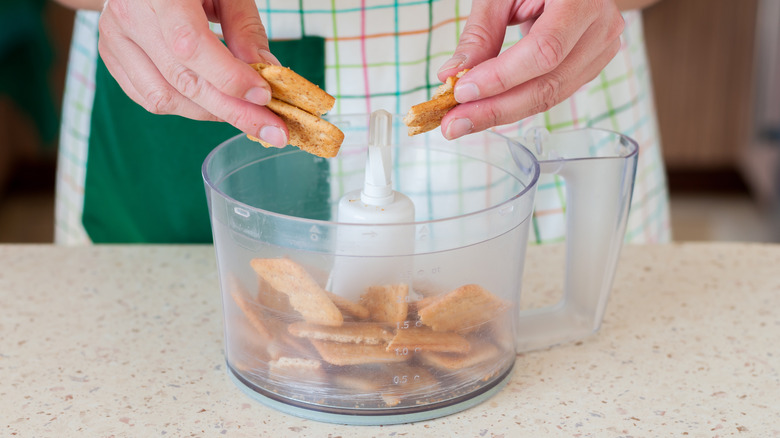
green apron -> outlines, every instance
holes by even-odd
[[[203,162],[210,151],[224,141],[240,133],[237,129],[226,123],[196,121],[177,116],[152,114],[128,98],[99,58],[97,67],[85,186],[83,224],[93,243],[211,243],[212,236],[201,170]],[[305,37],[299,40],[272,41],[270,47],[281,63],[323,88],[325,84],[325,62],[324,39],[317,37]]]

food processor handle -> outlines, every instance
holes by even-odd
[[[538,157],[541,173],[560,175],[566,182],[566,251],[564,287],[562,299],[550,307],[521,311],[518,321],[516,338],[518,352],[533,350],[579,339],[597,331],[600,327],[607,303],[624,237],[635,177],[638,149],[636,142],[618,133],[594,129],[586,129],[551,134],[535,127],[528,135],[526,144]]]

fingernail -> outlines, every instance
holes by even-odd
[[[269,102],[271,97],[271,93],[267,89],[260,87],[254,87],[247,91],[244,97],[249,102],[259,105],[265,105]]]
[[[474,129],[474,126],[470,119],[464,118],[452,120],[448,125],[445,134],[446,138],[451,140],[460,137],[469,133]]]
[[[465,57],[461,56],[455,56],[443,64],[438,71],[440,73],[443,71],[464,65],[466,61]]]
[[[263,60],[267,63],[269,64],[280,65],[280,63],[278,59],[269,51],[264,49],[260,49],[259,48],[258,53]]]
[[[460,103],[464,103],[476,100],[479,98],[479,90],[476,84],[472,83],[464,83],[458,82],[455,87],[454,92],[455,99]]]
[[[260,130],[259,134],[259,138],[275,147],[282,148],[287,145],[287,139],[284,133],[279,127],[269,125],[264,127]]]

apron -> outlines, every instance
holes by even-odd
[[[198,121],[171,115],[153,115],[128,98],[99,58],[96,73],[96,87],[88,150],[88,167],[85,180],[83,225],[94,243],[211,243],[212,237],[201,168],[209,152],[224,141],[241,132],[227,123]],[[325,64],[324,41],[321,37],[307,37],[295,40],[270,42],[271,50],[282,63],[321,87],[325,88]],[[289,170],[300,175],[315,174],[301,165]],[[296,179],[301,187],[306,187],[305,180]]]

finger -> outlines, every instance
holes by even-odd
[[[473,5],[453,56],[441,66],[437,74],[439,79],[444,83],[448,77],[454,76],[460,71],[478,64],[499,54],[505,35],[509,12],[505,6],[506,2],[475,1]]]
[[[100,34],[105,46],[117,47],[122,56],[117,58],[133,61],[122,66],[138,94],[145,98],[144,107],[158,114],[176,114],[199,119],[219,119],[231,124],[244,132],[260,138],[272,145],[282,147],[287,144],[288,133],[284,122],[267,108],[250,103],[242,99],[225,95],[185,66],[177,63],[165,45],[155,44],[163,38],[161,34],[153,29],[147,29],[143,34],[142,43],[148,47],[135,46],[140,42],[135,40],[130,47],[122,44],[122,38],[113,31],[119,23],[111,22],[116,18],[111,14],[105,14],[101,19],[101,28],[106,30]],[[143,20],[154,20],[154,16],[144,16],[143,9],[135,8],[130,22],[144,22]],[[172,82],[171,77],[177,78],[180,87],[171,87]],[[198,106],[213,116],[204,115],[198,112]],[[180,92],[185,89],[190,95]]]
[[[498,56],[488,60],[474,67],[458,81],[454,91],[455,97],[458,102],[464,103],[500,94],[524,82],[551,72],[563,62],[597,16],[597,11],[587,5],[593,2],[546,2],[544,12],[540,15],[528,33],[517,43]],[[598,52],[604,47],[597,47]]]
[[[245,100],[227,95],[223,93],[187,67],[179,63],[166,51],[160,46],[151,46],[147,52],[152,61],[160,70],[169,83],[173,77],[177,88],[184,96],[214,115],[244,132],[260,138],[275,146],[282,147],[287,144],[288,133],[287,128],[282,120],[264,106],[256,105]]]
[[[559,69],[528,81],[500,95],[474,102],[458,105],[442,119],[442,132],[447,139],[454,139],[470,133],[477,132],[496,126],[512,123],[535,114],[546,111],[577,91],[580,87],[595,78],[619,50],[620,40],[614,41],[594,59],[590,57],[580,56],[565,61]]]
[[[104,47],[100,40],[98,43],[98,50],[103,61],[107,69],[111,75],[128,97],[139,105],[143,106],[143,98],[132,83],[121,64],[120,60],[115,57],[108,49]]]
[[[104,40],[100,40],[98,45],[101,56],[108,70],[129,98],[151,113],[158,114],[175,114],[195,120],[218,121],[218,118],[179,93],[166,81],[144,53],[131,41],[124,39],[115,39],[112,45],[120,50],[122,57],[115,56],[109,45]],[[132,69],[126,68],[125,64],[132,65]]]
[[[231,97],[240,98],[259,105],[266,105],[270,99],[270,87],[247,63],[235,57],[219,40],[208,27],[208,20],[201,4],[198,0],[156,0],[154,6],[163,40],[177,62],[204,80],[193,83],[188,76],[169,76],[172,72],[162,72],[172,85],[186,96],[191,98],[199,93],[198,86],[207,83],[215,87],[219,92]],[[239,3],[246,9],[247,2],[243,1]],[[196,89],[189,89],[194,84]]]
[[[530,31],[531,27],[535,24],[536,20],[537,19],[531,19],[523,22],[519,24],[519,28],[521,36],[522,35],[526,35],[531,32]]]
[[[217,13],[222,29],[225,42],[235,57],[247,63],[253,63],[262,62],[279,65],[278,59],[270,53],[267,35],[261,20],[254,0],[235,0],[217,3]]]

